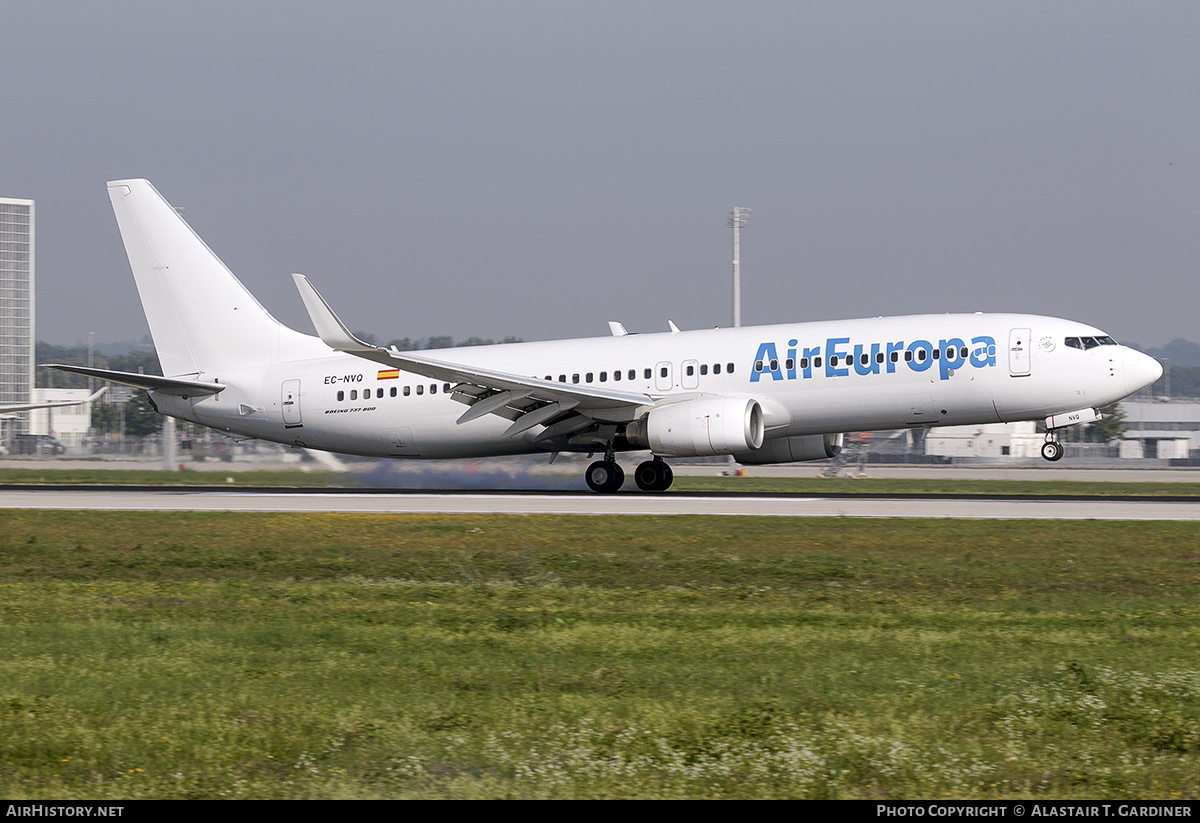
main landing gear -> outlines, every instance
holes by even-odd
[[[623,470],[615,461],[606,455],[606,459],[592,463],[586,471],[585,478],[587,485],[594,491],[600,493],[612,493],[620,489],[625,479]]]
[[[1041,448],[1041,456],[1048,461],[1055,462],[1061,459],[1064,455],[1065,450],[1061,443],[1057,440],[1057,431],[1053,430],[1049,430],[1046,434],[1046,440]]]
[[[620,465],[616,463],[611,449],[606,454],[604,459],[590,464],[585,473],[585,480],[590,489],[598,493],[612,493],[618,491],[624,483],[625,475]],[[673,481],[673,471],[659,456],[640,464],[635,471],[634,478],[638,488],[644,491],[660,492],[668,490]]]
[[[659,492],[666,491],[671,485],[673,481],[673,473],[670,467],[658,456],[651,460],[641,463],[635,471],[634,478],[637,485],[642,491],[654,491]]]

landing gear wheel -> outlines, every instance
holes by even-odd
[[[669,466],[659,458],[641,463],[635,471],[634,479],[638,487],[644,491],[666,491],[673,482],[673,473]]]
[[[1059,460],[1063,457],[1065,450],[1061,444],[1055,441],[1046,441],[1041,448],[1042,457],[1048,461],[1054,462]]]
[[[586,483],[592,490],[598,493],[612,493],[620,489],[624,481],[624,473],[620,466],[614,461],[597,461],[589,466],[585,474]]]

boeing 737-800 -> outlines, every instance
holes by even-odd
[[[1059,428],[1098,419],[1097,410],[1153,383],[1163,372],[1158,362],[1086,324],[1048,317],[1014,314],[927,315],[706,330],[631,335],[615,322],[608,337],[409,352],[369,345],[353,335],[303,275],[292,275],[318,334],[307,335],[276,322],[146,179],[109,182],[109,194],[165,377],[156,377],[69,366],[59,368],[145,389],[159,412],[237,435],[328,451],[381,457],[444,458],[570,452],[603,454],[586,471],[587,484],[597,492],[616,492],[625,480],[616,452],[648,449],[653,456],[636,467],[635,482],[643,491],[668,489],[673,475],[663,458],[728,454],[747,464],[805,461],[836,456],[846,432],[1046,419],[1045,459],[1060,460]]]

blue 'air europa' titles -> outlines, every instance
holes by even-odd
[[[854,373],[862,376],[895,373],[900,367],[916,372],[925,372],[937,365],[937,373],[941,380],[947,380],[958,370],[968,365],[975,368],[995,367],[996,363],[996,343],[992,336],[978,336],[971,339],[970,346],[961,338],[940,339],[936,343],[922,339],[882,343],[855,343],[852,347],[848,337],[827,338],[823,346],[799,347],[796,339],[788,340],[785,359],[779,359],[775,342],[764,342],[759,345],[751,370],[750,382],[757,382],[766,377],[776,380],[808,379],[823,372],[825,377],[844,377]]]

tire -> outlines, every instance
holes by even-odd
[[[597,461],[589,466],[585,474],[585,480],[590,489],[598,493],[611,493],[620,489],[624,481],[624,473],[618,463],[607,461]]]
[[[673,481],[673,473],[669,466],[660,460],[653,460],[640,463],[635,472],[635,481],[639,488],[644,491],[659,492],[666,491],[671,485]]]

